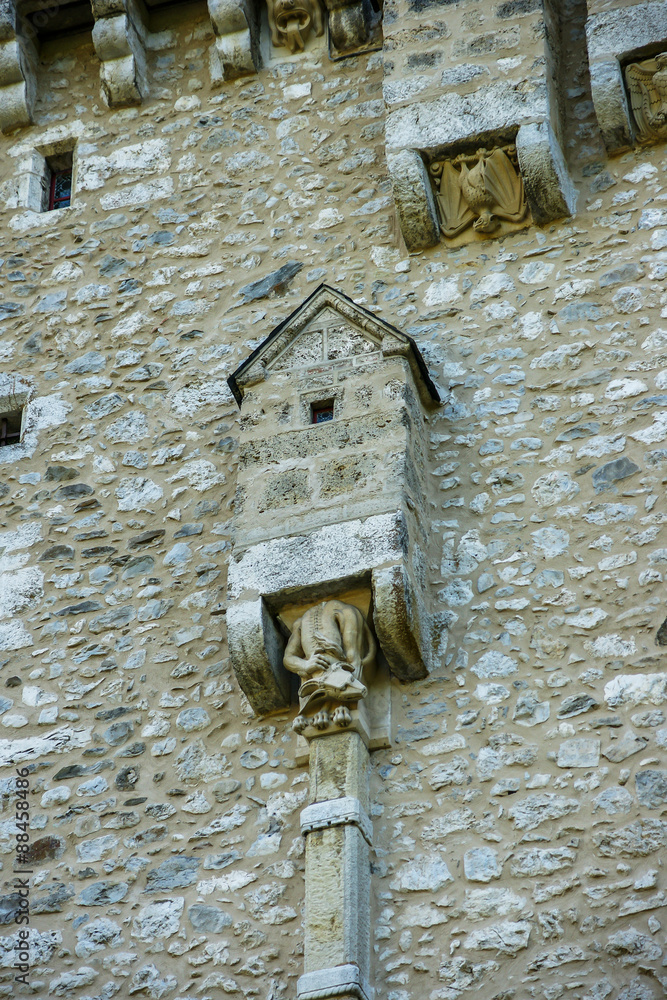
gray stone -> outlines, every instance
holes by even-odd
[[[267,763],[269,756],[265,750],[254,749],[250,750],[246,750],[241,756],[239,761],[244,768],[255,769],[262,766]]]
[[[633,797],[625,787],[615,786],[605,790],[595,797],[593,801],[593,810],[602,809],[610,815],[614,815],[618,813],[628,813],[631,809],[634,803]]]
[[[601,491],[611,486],[614,482],[625,479],[633,475],[640,470],[636,464],[625,456],[607,463],[594,471],[592,477],[593,484],[597,492]]]
[[[566,740],[560,744],[557,760],[558,766],[563,768],[580,767],[598,767],[600,751],[600,740],[592,738],[579,737]]]
[[[102,615],[92,619],[88,624],[89,631],[95,634],[101,633],[110,629],[123,628],[136,618],[136,610],[130,605],[114,608]]]
[[[593,697],[587,694],[576,694],[563,699],[557,717],[560,719],[568,718],[591,711],[599,706]]]
[[[659,808],[667,802],[667,771],[654,769],[648,769],[636,773],[635,778],[637,797],[641,805],[651,809]]]
[[[520,725],[530,727],[540,724],[548,720],[550,713],[550,705],[548,701],[539,701],[537,695],[533,692],[528,691],[518,697],[517,702],[512,717],[515,722]]]
[[[128,791],[132,789],[139,779],[140,773],[140,769],[138,765],[134,765],[123,768],[115,774],[114,783],[119,790]]]
[[[213,787],[213,793],[217,802],[225,802],[229,797],[232,794],[241,787],[240,781],[233,779],[223,779],[215,784]]]
[[[605,857],[615,857],[619,855],[635,857],[644,857],[665,846],[667,842],[667,824],[657,819],[642,819],[620,829],[599,832],[593,834],[593,841],[601,855]]]
[[[96,373],[102,371],[106,365],[106,357],[98,351],[89,351],[76,358],[66,364],[64,370],[70,374],[75,374]]]
[[[511,867],[512,875],[534,877],[554,874],[555,872],[572,867],[576,859],[576,852],[569,848],[532,848],[523,851],[513,859]]]
[[[134,729],[132,722],[125,720],[113,724],[103,733],[103,739],[111,746],[118,746],[125,742],[129,737],[133,735]]]
[[[191,885],[196,882],[199,863],[197,858],[180,856],[169,858],[161,862],[157,868],[147,873],[145,892],[150,893],[161,892]]]
[[[519,802],[508,810],[508,815],[518,830],[534,830],[543,823],[568,815],[579,810],[581,804],[575,799],[570,799],[550,793],[545,793],[530,796]]]
[[[70,546],[61,544],[51,546],[42,553],[39,557],[40,561],[51,561],[61,559],[70,560],[74,558],[74,549]]]
[[[431,892],[437,891],[453,879],[444,860],[437,855],[418,855],[413,859],[400,867],[391,883],[391,888],[397,891],[416,892],[422,891]]]
[[[105,880],[94,883],[84,888],[79,895],[78,900],[79,905],[84,906],[106,906],[121,901],[126,897],[129,887],[127,883],[123,882],[114,883]]]
[[[133,921],[132,928],[132,937],[144,942],[149,942],[170,937],[178,932],[180,918],[184,908],[184,897],[172,897],[170,898],[153,902],[141,909]]]
[[[203,931],[214,934],[218,934],[227,927],[231,926],[233,921],[231,916],[223,910],[218,907],[201,904],[194,904],[188,908],[187,915],[192,926],[199,931]]]
[[[505,654],[497,650],[489,650],[480,657],[474,665],[470,668],[472,673],[477,677],[485,679],[510,676],[517,672],[518,667],[517,662]]]
[[[121,929],[117,923],[107,918],[99,918],[86,924],[77,932],[77,942],[75,950],[77,956],[84,959],[108,947],[117,948],[124,942]]]
[[[466,878],[471,881],[488,883],[493,879],[501,878],[503,865],[498,862],[497,853],[494,849],[487,847],[479,847],[467,851],[464,855],[464,870]]]
[[[604,273],[599,277],[598,281],[601,288],[638,280],[644,275],[644,269],[639,263],[633,262],[629,262]]]
[[[205,709],[198,707],[186,709],[179,713],[176,719],[176,726],[186,732],[191,732],[205,729],[210,723],[210,718]]]
[[[482,929],[471,931],[463,941],[463,947],[469,950],[490,950],[497,954],[515,956],[518,951],[528,947],[531,930],[531,924],[527,921],[506,921],[499,924],[494,924]]]
[[[289,284],[304,265],[297,261],[288,261],[285,265],[261,279],[240,288],[237,294],[243,297],[243,304],[270,296],[274,292],[281,294],[285,292]]]
[[[626,730],[620,739],[613,741],[609,746],[602,750],[602,754],[605,758],[614,763],[618,763],[643,750],[648,744],[648,739],[638,736],[631,730]]]

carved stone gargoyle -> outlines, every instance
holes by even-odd
[[[441,232],[447,238],[454,238],[471,226],[476,232],[491,233],[499,227],[501,220],[519,224],[525,217],[527,210],[522,180],[516,162],[516,153],[513,146],[488,153],[485,149],[479,149],[474,155],[462,154],[452,160],[436,161],[430,167],[431,174],[440,185],[435,189],[441,217]]]
[[[310,608],[295,622],[284,654],[284,666],[300,677],[299,701],[300,711],[293,724],[294,731],[301,734],[311,726],[318,730],[333,728],[347,728],[353,720],[347,705],[354,705],[366,696],[367,688],[362,680],[365,671],[375,660],[376,642],[362,614],[356,607],[338,600],[322,601]]]
[[[287,47],[291,53],[304,50],[306,42],[312,30],[316,36],[322,36],[324,29],[322,11],[319,0],[267,0],[269,21],[272,42],[275,47]]]
[[[650,59],[628,65],[625,70],[625,77],[637,131],[638,142],[649,142],[667,138],[667,53],[661,53]]]

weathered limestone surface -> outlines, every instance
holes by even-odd
[[[275,58],[253,77],[211,86],[209,54],[216,41],[204,3],[165,14],[145,44],[151,92],[141,105],[110,111],[99,101],[99,62],[89,36],[49,41],[38,64],[34,125],[0,141],[0,351],[4,401],[25,391],[28,421],[21,445],[0,449],[0,706],[2,905],[0,988],[4,996],[22,996],[14,979],[19,929],[12,862],[17,766],[30,766],[32,996],[293,1000],[304,969],[305,840],[299,827],[311,784],[292,730],[296,699],[268,719],[255,716],[238,686],[229,658],[227,589],[242,417],[226,378],[323,281],[414,338],[445,400],[425,424],[425,575],[443,617],[428,678],[392,681],[392,746],[373,751],[365,810],[373,824],[370,977],[382,1000],[556,1000],[660,1000],[664,993],[667,728],[665,477],[667,473],[667,219],[664,145],[637,147],[607,159],[586,82],[583,20],[570,6],[563,71],[570,93],[561,145],[579,195],[576,217],[449,249],[443,242],[408,257],[398,233],[384,144],[383,70],[378,52],[332,64],[324,47]],[[79,179],[72,208],[42,215],[17,197],[33,151],[72,140]],[[422,7],[425,53],[487,33],[478,4]],[[369,405],[363,431],[328,424],[363,483],[394,456],[374,453],[375,415]],[[533,59],[533,50],[508,36],[496,59]],[[347,559],[347,536],[328,548],[336,567]],[[340,777],[323,789],[322,799],[344,796]],[[277,452],[266,460],[277,476],[284,458]],[[266,487],[258,477],[250,490],[253,504]]]

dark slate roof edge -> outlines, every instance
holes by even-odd
[[[400,337],[408,341],[415,362],[426,387],[433,400],[438,403],[442,402],[439,392],[430,376],[422,355],[415,341],[390,323],[352,300],[345,294],[323,282],[282,321],[271,332],[226,381],[240,409],[243,397],[236,378],[249,368],[269,343],[273,341],[296,316],[305,307],[319,294],[323,291],[328,291],[345,299],[352,307],[368,316],[372,321],[383,325]]]

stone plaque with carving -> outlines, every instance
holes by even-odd
[[[667,138],[667,53],[660,53],[653,58],[629,64],[625,70],[625,77],[639,142],[649,142]]]
[[[490,152],[481,148],[474,154],[461,154],[453,159],[439,160],[431,164],[430,171],[436,183],[436,196],[439,208],[441,233],[448,239],[454,239],[471,226],[475,232],[485,234],[496,233],[503,223],[521,224],[526,217],[527,210],[522,179],[518,167],[515,147],[510,146]]]

